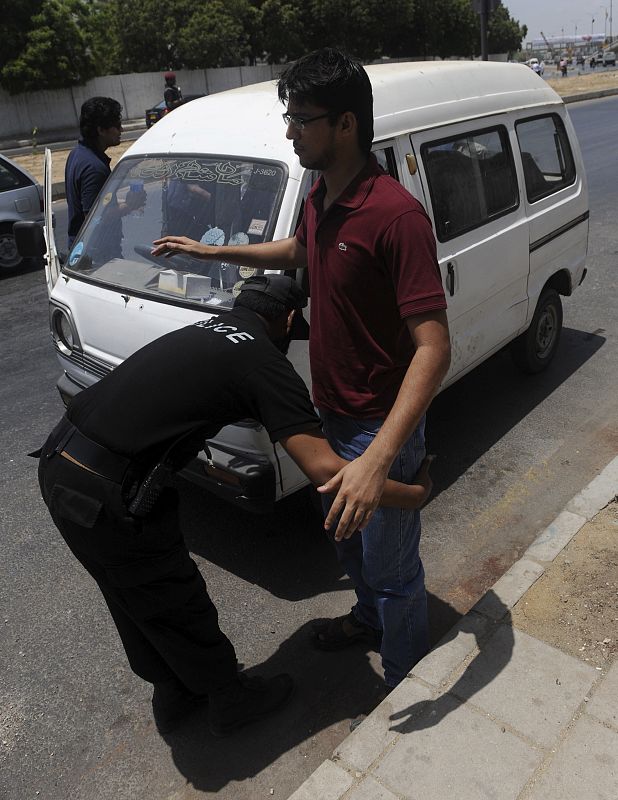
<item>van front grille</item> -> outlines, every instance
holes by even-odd
[[[74,349],[70,355],[61,351],[56,342],[54,342],[55,348],[59,355],[73,364],[80,369],[85,371],[99,378],[104,377],[113,370],[113,366],[100,360],[87,355],[80,350]]]

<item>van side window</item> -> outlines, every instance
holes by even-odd
[[[495,128],[423,144],[421,148],[421,154],[427,177],[434,214],[437,238],[441,241],[446,241],[495,219],[517,208],[520,203],[515,169],[506,129],[500,126]]]
[[[382,169],[398,182],[399,178],[394,150],[392,147],[378,147],[372,151]]]
[[[558,115],[552,114],[516,122],[516,132],[521,153],[528,202],[534,202],[555,192],[573,183],[575,179],[575,170],[574,161],[563,122]]]

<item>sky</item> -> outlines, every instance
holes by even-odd
[[[603,3],[593,0],[502,0],[502,4],[509,10],[510,16],[522,25],[527,25],[528,29],[527,41],[539,38],[541,30],[548,37],[553,35],[560,36],[563,30],[565,34],[578,34],[605,33],[609,36],[610,27],[609,22],[610,6],[612,6],[612,33],[615,38],[618,34],[618,0],[607,0]],[[607,25],[605,19],[606,9],[608,14]]]

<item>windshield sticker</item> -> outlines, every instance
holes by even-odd
[[[241,185],[246,178],[247,172],[251,173],[252,166],[244,162],[235,162],[227,161],[206,163],[196,159],[181,159],[183,160],[159,161],[145,161],[132,168],[129,173],[129,178],[154,179],[174,178],[186,181],[197,181],[222,183],[234,185]],[[269,174],[275,170],[267,170],[258,174]]]
[[[200,242],[204,244],[211,245],[221,246],[225,244],[225,233],[218,227],[208,229],[201,238]]]
[[[82,241],[79,241],[74,247],[71,252],[69,260],[69,265],[73,266],[79,261],[84,249],[84,245]]]

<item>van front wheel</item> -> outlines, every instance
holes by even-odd
[[[556,352],[561,332],[563,316],[561,299],[557,291],[553,289],[547,289],[541,294],[531,323],[527,331],[514,340],[511,346],[511,354],[516,365],[525,372],[533,374],[543,371],[551,362]]]

